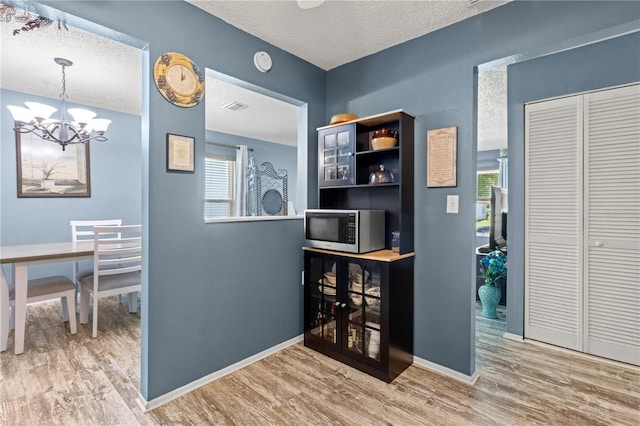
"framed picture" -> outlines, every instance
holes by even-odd
[[[17,175],[17,194],[19,198],[58,197],[91,197],[90,176],[90,162],[89,145],[84,143],[67,145],[63,152],[61,145],[54,142],[46,141],[31,133],[16,133]]]
[[[427,187],[457,187],[457,127],[450,127],[440,129],[428,130],[427,135]]]
[[[186,136],[167,133],[167,171],[194,172],[195,168],[194,153],[195,138]]]

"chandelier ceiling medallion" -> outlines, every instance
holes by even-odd
[[[6,106],[11,112],[16,125],[13,130],[18,133],[32,133],[45,140],[60,144],[63,151],[68,144],[86,143],[92,140],[101,141],[109,140],[104,135],[112,120],[95,118],[97,114],[89,110],[78,108],[72,108],[68,110],[74,121],[67,120],[65,111],[67,95],[66,91],[65,68],[72,65],[72,61],[62,58],[54,58],[55,62],[62,67],[62,86],[60,114],[60,119],[54,119],[48,118],[58,109],[48,105],[34,102],[25,102],[26,108],[18,106]]]

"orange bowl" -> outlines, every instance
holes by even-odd
[[[353,114],[345,113],[341,113],[343,114],[337,114],[332,116],[329,124],[331,125],[345,122],[355,120],[359,118],[357,115]]]
[[[373,150],[376,150],[390,148],[395,147],[397,143],[397,139],[393,137],[376,137],[378,138],[373,138],[371,139],[371,143]]]

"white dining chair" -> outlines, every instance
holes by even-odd
[[[94,235],[93,230],[93,226],[117,226],[122,225],[122,219],[107,219],[105,220],[71,220],[70,223],[72,239],[73,242],[88,240],[93,240]],[[72,276],[76,284],[76,301],[78,301],[79,289],[79,280],[93,272],[93,266],[88,266],[81,268],[81,263],[77,261],[73,263],[73,274]],[[113,235],[114,238],[120,237],[117,235]],[[77,306],[79,307],[79,302]]]
[[[68,318],[71,334],[77,334],[77,328],[75,310],[75,293],[76,285],[66,276],[52,276],[28,280],[27,297],[27,304],[31,304],[60,298],[62,304],[63,312],[74,312]],[[15,318],[15,294],[13,286],[9,286],[5,277],[4,272],[0,267],[0,352],[7,350],[9,331],[14,328]]]
[[[94,226],[94,265],[92,273],[80,279],[80,324],[88,323],[90,301],[92,305],[92,337],[97,337],[98,312],[98,302],[100,298],[125,294],[129,294],[129,312],[136,313],[138,305],[136,296],[141,289],[141,269],[142,249],[141,225],[123,225],[119,226]],[[114,233],[120,234],[120,238],[113,238]]]

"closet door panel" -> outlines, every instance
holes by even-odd
[[[585,351],[597,355],[633,364],[640,365],[640,85],[615,89],[584,95],[585,123],[585,162],[587,174],[585,182],[585,325],[584,329]]]
[[[582,237],[582,151],[583,123],[581,102],[575,98],[565,98],[525,106],[525,189],[525,337],[572,349],[582,349]]]

